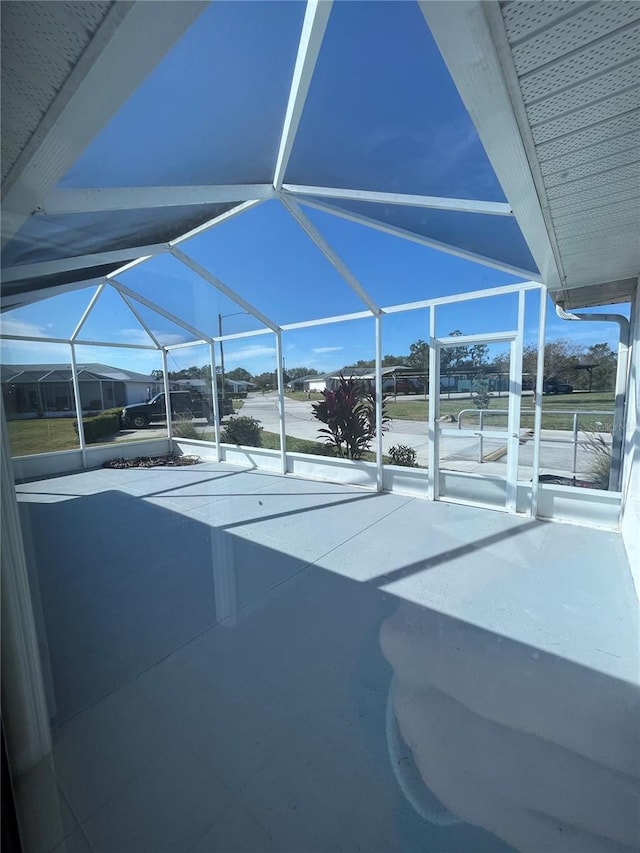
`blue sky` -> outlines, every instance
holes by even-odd
[[[285,210],[276,203],[267,203],[185,244],[182,248],[277,322],[284,323],[363,310],[363,306]],[[311,210],[306,212],[372,297],[383,306],[514,283],[514,276]],[[218,314],[223,314],[223,330],[226,334],[260,328],[258,323],[172,258],[161,256],[120,276],[124,284],[201,329],[217,332]],[[289,367],[306,366],[325,371],[374,356],[374,331],[372,319],[286,332],[283,338],[285,362]],[[4,333],[68,337],[94,292],[92,288],[41,302],[3,315]],[[437,334],[445,335],[457,328],[469,334],[509,330],[515,327],[515,296],[507,296],[439,308]],[[116,294],[105,290],[79,339],[146,343],[145,333]],[[275,368],[275,346],[272,334],[225,343],[226,368],[242,366],[254,374]],[[415,311],[400,315],[389,315],[383,322],[383,353],[408,354],[410,343],[429,334],[427,312]],[[547,339],[563,337],[585,345],[606,341],[615,347],[617,328],[614,324],[576,324],[556,319],[550,304]],[[80,347],[79,361],[100,361],[145,372],[159,366],[158,354],[112,348]],[[4,362],[69,361],[67,347],[3,342]],[[165,344],[190,339],[189,334],[138,304],[138,311]],[[206,350],[175,350],[169,359],[173,370],[206,361]],[[537,295],[527,296],[526,341],[533,343],[537,332]]]
[[[505,198],[416,3],[381,2],[377,3],[337,3],[333,8],[287,171],[286,182],[501,201]],[[267,2],[213,3],[115,115],[60,182],[62,188],[139,185],[270,182],[305,8],[301,2]],[[182,245],[183,249],[278,324],[364,310],[363,305],[280,204],[272,200]],[[519,278],[304,206],[305,213],[377,303],[384,306],[513,283]],[[226,334],[254,329],[261,325],[172,258],[162,255],[120,276],[124,284],[206,332],[216,333],[220,314]],[[457,245],[485,250],[523,266],[531,261],[509,219],[403,208],[386,213],[435,238],[447,233]],[[374,356],[373,322],[366,320],[285,333],[283,342],[286,365],[328,370]],[[68,337],[93,293],[91,288],[3,315],[3,333]],[[514,299],[471,303],[441,310],[437,333],[442,336],[457,328],[468,334],[514,329]],[[80,337],[118,342],[148,342],[145,332],[116,294],[103,295]],[[254,374],[275,368],[275,348],[272,334],[225,344],[226,367],[242,366]],[[383,353],[406,354],[412,341],[428,336],[425,311],[385,319]],[[145,372],[159,366],[157,353],[85,346],[77,353],[80,360],[105,362]],[[563,323],[550,312],[548,338],[566,337],[585,344],[605,341],[615,346],[617,326]],[[3,342],[2,357],[5,362],[69,361],[68,348]],[[190,335],[139,305],[140,314],[163,343],[177,343]],[[169,361],[174,369],[205,360],[201,352],[174,351]],[[527,340],[532,343],[537,329],[537,307],[527,312]],[[40,219],[43,228],[56,229],[55,215]],[[88,217],[86,231],[107,228],[104,216],[99,226]],[[114,229],[122,218],[114,213]]]

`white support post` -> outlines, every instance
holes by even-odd
[[[101,295],[105,287],[105,283],[99,285],[86,308],[82,315],[71,336],[70,340],[73,342],[77,337],[79,333],[89,316]]]
[[[521,291],[518,297],[518,313],[517,334],[510,347],[510,389],[508,405],[508,446],[506,496],[506,508],[508,513],[516,513],[519,447],[523,349],[525,302],[525,292]]]
[[[215,345],[212,341],[209,346],[211,377],[212,399],[214,415],[214,433],[216,448],[216,460],[219,464],[221,460],[220,435],[220,422],[221,416],[217,391],[217,381],[215,351]]]
[[[71,364],[76,413],[78,429],[78,436],[82,459],[83,468],[87,468],[86,447],[82,411],[82,407],[75,349],[74,343],[70,341]]]
[[[282,335],[280,329],[276,333],[276,347],[277,369],[279,418],[280,436],[281,464],[281,474],[287,474],[286,440],[285,408],[284,399],[284,378],[283,363],[282,340]]]
[[[170,450],[173,451],[173,442],[172,411],[171,405],[169,380],[167,362],[167,350],[163,347],[162,350],[163,383],[165,398],[165,409],[167,425],[167,434],[170,445]]]
[[[376,492],[382,492],[384,483],[383,476],[383,439],[382,430],[383,426],[382,413],[383,398],[382,391],[382,316],[379,314],[374,317],[375,327],[375,380],[376,408],[375,414],[376,418]]]
[[[437,500],[439,493],[438,473],[439,469],[438,458],[438,452],[439,438],[437,428],[437,419],[439,412],[439,368],[440,362],[439,353],[436,341],[436,307],[431,305],[429,311],[429,388],[428,421],[428,499]]]
[[[544,368],[547,298],[547,288],[543,285],[540,289],[539,316],[537,344],[538,353],[536,373],[535,400],[534,425],[534,438],[533,443],[531,513],[532,517],[536,518],[538,513],[539,491],[540,449],[542,421],[542,405],[544,382]]]
[[[0,411],[1,511],[2,547],[0,551],[1,605],[2,640],[1,644],[2,700],[2,723],[7,737],[7,750],[13,774],[17,777],[28,771],[51,752],[51,736],[44,675],[33,604],[33,597],[27,569],[6,425],[3,401],[0,394]]]
[[[273,185],[276,191],[281,189],[310,84],[332,7],[332,0],[308,0],[306,8],[285,116],[273,180]]]

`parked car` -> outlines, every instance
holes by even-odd
[[[163,391],[146,402],[125,406],[121,413],[121,421],[123,426],[128,427],[142,428],[155,421],[166,420],[165,396]],[[213,408],[211,400],[204,397],[197,396],[188,391],[170,391],[172,414],[188,419],[199,418],[206,418],[208,423],[213,423]],[[234,412],[231,400],[227,397],[218,397],[219,410],[221,418]]]
[[[546,394],[565,394],[572,393],[574,389],[572,385],[552,379],[544,383],[543,388],[543,392]]]
[[[420,388],[417,382],[411,378],[399,377],[396,380],[392,377],[383,379],[382,387],[383,393],[388,394],[398,393],[411,394],[416,394],[420,393]]]

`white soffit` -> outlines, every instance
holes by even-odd
[[[580,298],[596,305],[631,297],[640,266],[640,33],[640,4],[631,2],[511,2],[422,3],[423,11],[470,113],[533,254],[556,300],[576,304],[570,290],[580,288]],[[521,146],[504,134],[518,134]],[[528,181],[529,201],[522,197]],[[541,219],[547,234],[540,232]]]
[[[2,235],[4,242],[13,236],[27,216],[40,207],[51,190],[88,143],[204,8],[204,2],[151,2],[20,2],[10,0],[2,4],[2,55],[3,207]]]

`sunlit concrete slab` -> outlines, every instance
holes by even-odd
[[[48,777],[75,818],[57,826],[57,843],[86,844],[97,853],[254,850],[291,851],[403,851],[505,853],[510,850],[615,851],[631,850],[638,841],[638,672],[636,603],[623,547],[615,533],[519,518],[485,510],[424,501],[206,463],[192,468],[85,472],[74,484],[57,477],[18,488],[25,535],[31,538],[33,577],[42,602],[42,622],[53,686],[53,752],[46,764]],[[202,495],[206,503],[181,509],[179,494]],[[60,503],[30,503],[37,486]]]

